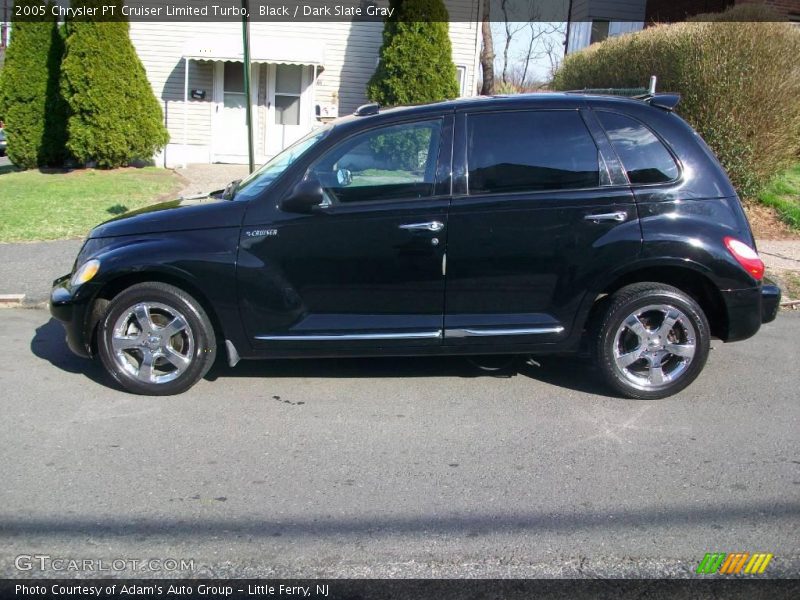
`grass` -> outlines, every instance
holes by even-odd
[[[791,168],[775,177],[758,196],[760,202],[775,209],[781,219],[793,229],[800,230],[800,162]]]
[[[15,171],[11,169],[0,170],[0,242],[47,240],[82,237],[95,225],[127,211],[142,207],[176,193],[181,187],[181,179],[171,171],[152,167],[108,170],[78,170],[67,172]]]

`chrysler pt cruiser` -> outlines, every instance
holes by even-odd
[[[687,387],[703,370],[712,336],[730,343],[748,338],[776,316],[781,291],[767,282],[741,202],[720,164],[701,138],[674,111],[680,98],[665,93],[630,99],[575,94],[475,98],[386,111],[373,104],[310,133],[246,178],[204,198],[165,202],[115,218],[91,230],[69,274],[53,282],[51,313],[65,325],[69,347],[82,357],[98,356],[111,377],[124,388],[138,394],[168,395],[183,392],[204,376],[220,353],[232,367],[241,359],[374,356],[584,353],[593,358],[612,390],[631,398],[658,399]]]

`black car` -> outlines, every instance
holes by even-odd
[[[232,367],[242,358],[591,353],[609,384],[621,395],[651,400],[676,393],[695,380],[706,362],[712,335],[727,342],[748,338],[776,316],[781,291],[764,280],[764,268],[736,191],[707,145],[673,110],[680,98],[662,93],[638,100],[576,94],[539,94],[508,97],[478,98],[384,111],[372,104],[305,137],[245,179],[206,199],[167,202],[98,225],[89,235],[70,274],[55,281],[51,297],[51,313],[65,324],[70,348],[84,357],[99,355],[106,369],[122,387],[141,394],[176,394],[203,378],[221,348]]]

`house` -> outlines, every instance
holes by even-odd
[[[569,11],[569,23],[566,44],[567,54],[575,52],[607,38],[643,29],[645,24],[647,0],[571,0]]]
[[[130,22],[130,35],[156,96],[161,102],[171,142],[156,160],[159,165],[174,167],[190,163],[247,162],[246,103],[252,106],[255,157],[257,162],[264,162],[326,120],[351,113],[366,101],[365,86],[377,67],[384,23],[376,20],[314,22],[251,22],[251,98],[245,98],[244,87],[241,24],[236,22]],[[480,49],[479,0],[448,0],[453,60],[457,67],[463,97],[474,95],[477,87]]]
[[[640,30],[650,23],[681,21],[698,14],[721,12],[736,5],[749,4],[761,4],[769,7],[788,20],[794,22],[800,22],[800,0],[572,0],[570,11],[567,44],[567,54],[574,52],[610,37]]]

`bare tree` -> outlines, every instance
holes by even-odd
[[[558,65],[553,62],[559,59],[558,52],[563,53],[563,44],[559,35],[565,31],[564,24],[543,22],[532,20],[527,23],[529,39],[527,45],[519,57],[522,63],[522,79],[526,82],[529,68],[532,62],[536,62],[544,58],[548,59],[551,73]]]
[[[563,60],[565,47],[566,43],[567,23],[557,23],[553,32],[547,37],[542,42],[543,51],[549,62],[549,81],[552,81]]]
[[[503,60],[502,79],[503,83],[508,83],[509,51],[514,36],[525,28],[527,24],[523,22],[516,21],[511,13],[511,8],[509,5],[509,0],[501,0],[501,9],[503,14],[503,18],[505,35],[505,39],[503,51]],[[531,22],[533,19],[533,15],[531,15]],[[531,11],[535,11],[534,7]]]

